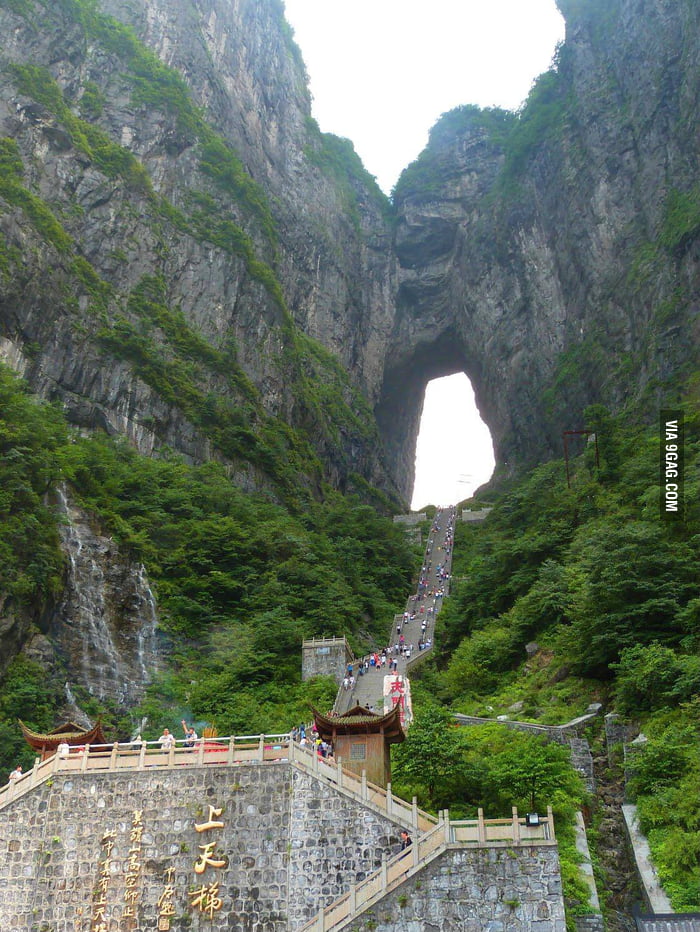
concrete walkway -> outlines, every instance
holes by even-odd
[[[340,691],[335,706],[335,710],[339,715],[358,704],[378,713],[384,712],[384,676],[393,674],[389,663],[394,659],[398,660],[396,674],[405,676],[418,656],[432,650],[436,618],[444,599],[435,593],[442,591],[446,597],[449,590],[455,517],[455,507],[438,510],[432,525],[424,556],[416,590],[407,600],[404,614],[396,615],[391,630],[387,632],[387,643],[376,646],[375,651],[380,657],[383,646],[389,649],[386,667],[378,668],[371,667],[361,676],[357,675],[361,658],[353,665],[356,682],[354,688]],[[395,646],[403,634],[405,645],[413,645],[410,659],[403,652],[395,653]],[[430,640],[432,646],[420,651],[418,645],[420,640]],[[422,633],[423,620],[427,626]]]

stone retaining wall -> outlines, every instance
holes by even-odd
[[[436,932],[565,932],[565,920],[557,849],[553,847],[531,847],[513,848],[502,847],[485,849],[449,849],[365,912],[347,927],[354,932],[405,932],[409,930],[426,930]]]
[[[345,637],[304,640],[302,644],[302,680],[305,681],[315,676],[332,676],[340,686],[348,665],[355,658]]]
[[[579,738],[589,723],[598,716],[598,711],[588,713],[562,725],[556,726],[551,726],[514,720],[502,717],[496,720],[489,718],[470,716],[455,712],[453,716],[459,725],[476,725],[493,724],[495,720],[500,724],[513,729],[546,736],[550,740],[564,745],[569,744],[571,738]]]
[[[4,932],[71,932],[93,930],[96,909],[110,930],[159,928],[159,900],[169,888],[173,931],[185,928],[176,917],[186,917],[190,930],[268,932],[295,929],[327,905],[399,849],[399,827],[282,761],[268,765],[206,766],[184,770],[91,775],[57,775],[51,785],[39,786],[0,812],[0,861],[3,865],[0,889],[0,929]],[[221,906],[210,916],[194,903],[193,891],[216,882]],[[199,874],[194,867],[210,842],[209,857],[220,865],[207,865]],[[94,897],[104,874],[104,908],[101,913]],[[128,925],[124,907],[133,905],[137,924]],[[211,821],[224,824],[197,832],[194,827]],[[210,818],[210,806],[222,812]],[[115,833],[108,851],[109,833]],[[125,897],[133,889],[133,901]]]
[[[0,929],[4,932],[125,932],[140,929],[204,932],[279,932],[295,930],[367,876],[399,850],[399,826],[390,819],[335,790],[333,786],[283,761],[272,763],[92,774],[57,774],[0,811]],[[505,847],[451,850],[442,867],[426,865],[425,892],[416,882],[406,896],[434,916],[437,928],[455,929],[455,915],[482,915],[509,928],[563,932],[563,913],[556,846]]]

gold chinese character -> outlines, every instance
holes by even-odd
[[[105,905],[96,905],[93,914],[93,921],[98,920],[105,920]]]
[[[214,859],[212,856],[217,842],[212,842],[206,845],[199,846],[200,850],[203,852],[194,866],[195,873],[200,874],[204,872],[207,866],[218,867],[225,867],[227,863],[227,859]]]
[[[106,922],[100,922],[93,926],[91,932],[108,932],[108,928]]]
[[[125,901],[135,903],[138,898],[138,891],[134,889],[129,889],[125,891],[124,898]]]
[[[157,925],[158,932],[169,932],[170,928],[170,920],[167,916],[161,915],[158,919],[158,927]]]
[[[221,821],[215,821],[214,817],[220,817],[224,809],[220,808],[218,809],[210,805],[209,808],[209,817],[207,822],[199,824],[195,824],[195,831],[200,832],[215,828],[223,828],[225,824]]]
[[[168,867],[164,873],[164,878],[167,883],[172,883],[175,873],[175,867]]]
[[[135,810],[133,813],[132,823],[134,826],[142,824],[142,816],[143,810]]]
[[[112,841],[107,841],[103,846],[106,854],[108,858],[110,857],[114,846],[114,842]]]
[[[161,906],[174,896],[175,889],[173,884],[167,884],[163,890],[157,902],[158,907],[162,907]]]
[[[176,911],[174,905],[170,902],[166,902],[160,909],[159,916],[168,916],[168,917],[176,915]]]
[[[110,830],[104,834],[101,840],[101,845],[105,845],[108,841],[116,838],[116,834],[115,830]]]
[[[139,825],[133,827],[130,832],[130,841],[140,843],[142,839],[143,829],[143,825]]]
[[[193,897],[191,906],[198,906],[201,913],[208,913],[211,920],[214,913],[222,908],[223,904],[222,900],[218,896],[219,890],[219,886],[218,882],[214,882],[206,886],[205,884],[197,890],[188,893],[189,897]]]
[[[135,917],[136,913],[135,913],[133,905],[127,905],[123,907],[122,918],[128,918]]]

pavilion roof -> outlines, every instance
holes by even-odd
[[[389,712],[382,714],[377,714],[359,704],[341,715],[324,715],[312,707],[316,727],[321,737],[327,740],[339,735],[382,734],[391,743],[403,741],[405,736],[400,720],[400,708],[396,704]]]
[[[50,732],[45,734],[33,731],[20,720],[18,720],[24,736],[31,747],[37,750],[43,750],[57,747],[60,743],[66,743],[70,746],[94,744],[105,744],[106,740],[102,731],[101,723],[99,719],[92,729],[85,729],[73,722],[67,722]]]

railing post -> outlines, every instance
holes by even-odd
[[[392,795],[391,782],[388,782],[386,789],[386,812],[389,817],[393,816],[392,815]]]
[[[448,845],[451,841],[451,825],[449,815],[449,809],[444,809],[444,833],[445,841]]]
[[[58,753],[55,753],[54,756],[52,764],[52,773],[56,774],[57,770],[58,772],[60,759]]]
[[[83,750],[83,756],[81,762],[81,769],[80,767],[81,772],[87,772],[87,764],[90,751],[90,746],[86,745]]]
[[[411,846],[412,864],[413,867],[417,867],[419,863],[420,858],[419,847],[417,839],[414,839]]]
[[[416,832],[418,828],[418,814],[417,797],[413,795],[412,802],[412,826]]]
[[[234,763],[235,755],[235,736],[231,735],[229,739],[227,762],[229,765]]]
[[[295,751],[296,753],[295,741],[290,733],[288,740],[288,760],[291,762],[295,760]]]
[[[204,761],[205,744],[205,740],[203,737],[199,739],[197,747],[197,761],[198,765],[203,765]]]
[[[38,778],[38,770],[40,763],[40,758],[36,756],[35,760],[34,765],[31,771],[30,784],[30,788],[35,786],[37,782]]]
[[[479,807],[478,812],[478,825],[477,823],[478,839],[479,843],[486,843],[486,826],[485,826],[483,809]]]
[[[318,912],[316,921],[315,926],[316,932],[324,932],[325,922],[325,916],[324,909],[325,908],[321,907]]]
[[[554,840],[555,838],[554,826],[553,815],[553,811],[551,805],[548,805],[547,809],[548,829],[547,833],[546,838]]]
[[[110,762],[109,767],[111,771],[116,770],[117,763],[117,759],[119,748],[118,742],[115,742],[112,747],[110,758]]]
[[[349,890],[349,907],[350,915],[354,916],[357,908],[356,895],[356,885],[351,883]]]
[[[513,806],[512,809],[512,820],[513,842],[517,845],[520,841],[520,830],[517,807]]]
[[[383,890],[387,887],[388,883],[387,874],[387,858],[385,853],[382,854],[381,869],[381,886]]]
[[[361,775],[361,797],[362,801],[366,802],[368,798],[367,775],[366,770],[362,768]]]
[[[261,734],[259,739],[258,752],[258,759],[261,763],[264,759],[264,750],[265,736]]]
[[[337,768],[337,783],[340,788],[343,784],[343,776],[342,761],[338,757],[336,766]]]
[[[145,766],[145,761],[146,751],[147,747],[146,742],[142,741],[141,746],[139,751],[138,768],[139,770],[143,770]]]
[[[175,761],[175,744],[174,741],[168,750],[168,754],[167,767],[174,767]]]

